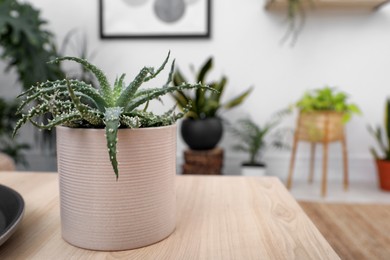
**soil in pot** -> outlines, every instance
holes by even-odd
[[[195,119],[187,119],[182,120],[181,129],[181,134],[183,139],[188,146],[193,150],[209,150],[215,148],[221,139],[223,134],[223,127],[221,119],[217,118]]]

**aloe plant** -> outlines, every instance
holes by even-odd
[[[384,132],[383,132],[381,127],[378,125],[375,129],[369,126],[368,129],[369,131],[374,137],[376,139],[383,156],[379,155],[374,148],[370,148],[370,150],[375,159],[380,159],[390,161],[390,117],[389,119],[390,111],[390,100],[389,98],[386,102],[385,113],[384,128]]]
[[[162,115],[156,115],[150,112],[146,111],[149,101],[171,92],[195,88],[204,90],[209,88],[200,84],[190,84],[183,82],[179,85],[171,86],[174,67],[174,60],[172,64],[168,79],[161,88],[140,89],[142,84],[153,79],[163,70],[169,59],[169,53],[162,65],[156,70],[151,67],[143,67],[132,82],[126,86],[124,81],[125,73],[116,79],[112,87],[103,72],[96,66],[83,59],[72,57],[63,57],[54,59],[51,63],[59,63],[67,60],[79,63],[95,75],[99,84],[97,90],[87,83],[74,79],[53,80],[37,84],[18,96],[24,98],[16,113],[22,113],[21,119],[17,123],[13,133],[14,137],[19,128],[29,121],[35,126],[41,129],[50,129],[56,126],[61,125],[76,128],[105,128],[109,157],[117,179],[118,177],[118,164],[116,156],[117,134],[118,128],[132,128],[162,126],[173,124],[178,118],[182,117],[183,113],[175,114],[174,108]],[[37,123],[34,118],[48,113],[52,118],[45,123]],[[142,109],[138,109],[142,105],[146,106]],[[22,111],[30,107],[24,114]]]
[[[208,86],[217,91],[204,91],[199,88],[194,91],[192,90],[186,91],[178,90],[170,95],[177,101],[178,107],[183,110],[191,104],[189,112],[185,115],[189,118],[196,119],[201,119],[215,117],[218,115],[219,110],[223,109],[228,110],[242,103],[252,90],[251,87],[238,96],[231,99],[224,103],[221,102],[221,98],[227,83],[227,79],[224,75],[220,81],[215,81],[206,83],[206,77],[212,68],[213,66],[213,59],[211,56],[201,67],[195,78],[195,81],[202,84],[207,84]],[[175,86],[179,86],[187,81],[178,68],[176,70],[173,77],[173,82]]]

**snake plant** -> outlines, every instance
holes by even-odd
[[[375,129],[369,126],[368,129],[370,133],[374,136],[377,141],[378,144],[383,155],[384,156],[379,155],[374,148],[371,148],[370,150],[375,159],[379,160],[380,159],[390,161],[390,117],[389,119],[390,113],[390,100],[389,98],[386,102],[385,114],[384,127],[385,133],[383,133],[382,128],[378,125]]]
[[[252,88],[246,90],[238,96],[231,99],[224,103],[221,102],[221,98],[227,82],[227,78],[223,76],[220,81],[208,82],[207,85],[216,91],[202,91],[202,89],[198,89],[195,91],[185,91],[179,90],[171,94],[178,104],[179,108],[184,109],[191,103],[191,107],[189,111],[186,115],[189,118],[196,119],[200,119],[216,117],[218,114],[219,110],[223,109],[227,110],[241,104],[250,93]],[[213,59],[211,56],[201,67],[195,79],[197,82],[205,84],[207,74],[209,73],[213,66]],[[177,68],[173,77],[173,85],[179,86],[187,81],[180,71]]]
[[[97,90],[87,83],[74,79],[65,79],[38,83],[18,96],[24,98],[17,112],[22,114],[21,118],[17,123],[13,133],[14,137],[20,127],[29,121],[35,126],[41,129],[50,129],[58,125],[62,125],[74,128],[105,128],[105,132],[109,157],[117,179],[118,177],[118,164],[116,156],[117,136],[118,128],[133,128],[163,126],[173,124],[178,118],[182,117],[183,113],[175,114],[173,109],[162,115],[156,115],[146,110],[150,100],[158,99],[163,95],[175,91],[195,88],[204,90],[210,88],[201,84],[189,84],[184,82],[180,85],[172,86],[171,82],[174,69],[174,60],[172,64],[168,79],[161,88],[139,89],[142,84],[153,79],[163,70],[169,59],[169,53],[162,65],[156,70],[151,67],[143,67],[130,84],[124,85],[125,73],[116,79],[112,87],[101,69],[83,59],[72,57],[62,57],[54,59],[51,63],[59,63],[67,60],[79,63],[95,75],[99,84]],[[33,119],[44,114],[49,114],[52,118],[44,123],[39,123]],[[142,105],[146,106],[142,109],[138,109]]]

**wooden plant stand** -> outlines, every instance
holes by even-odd
[[[326,196],[327,192],[327,174],[328,152],[329,142],[340,141],[342,146],[343,166],[344,175],[343,178],[344,189],[348,190],[348,163],[346,141],[344,126],[342,120],[343,114],[341,113],[330,111],[325,111],[323,112],[301,112],[298,117],[297,126],[295,133],[288,177],[287,182],[287,188],[290,189],[292,185],[292,179],[297,147],[299,141],[305,141],[311,143],[310,167],[309,182],[313,182],[314,170],[314,161],[316,144],[323,144],[322,181],[322,188],[321,192],[322,196]]]
[[[183,174],[190,174],[213,175],[222,175],[223,159],[223,150],[220,148],[214,148],[216,149],[200,151],[194,150],[188,150],[184,151],[184,163],[182,169]]]

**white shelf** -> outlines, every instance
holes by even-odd
[[[301,0],[304,6],[307,7],[312,6],[317,9],[351,9],[355,10],[356,9],[375,10],[385,4],[390,2],[390,0]],[[288,0],[266,0],[266,9],[271,10],[282,10],[287,8],[288,4]]]

